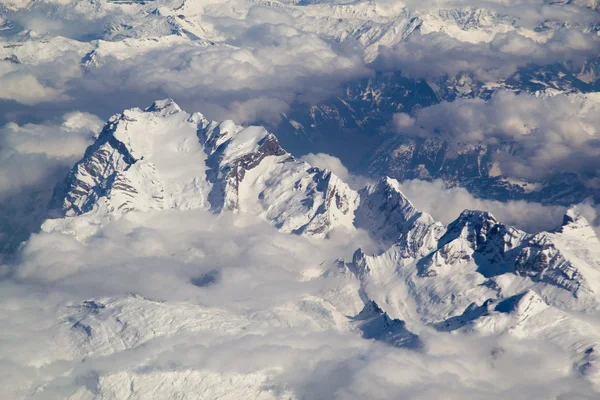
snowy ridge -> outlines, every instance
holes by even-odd
[[[595,327],[580,317],[550,306],[533,290],[526,291],[498,301],[489,300],[480,306],[473,304],[468,307],[462,315],[451,318],[434,325],[438,330],[464,333],[484,336],[493,335],[505,335],[532,340],[545,340],[556,345],[567,349],[572,355],[573,367],[577,373],[591,380],[597,388],[600,364],[597,352],[599,344],[599,333]]]
[[[200,115],[192,116],[182,111],[172,100],[158,101],[145,111],[138,109],[127,110],[121,114],[111,117],[96,142],[87,149],[83,158],[74,166],[69,175],[55,190],[51,204],[50,216],[65,217],[47,221],[43,228],[48,231],[67,230],[83,240],[111,218],[118,218],[125,213],[132,210],[144,211],[174,208],[188,209],[204,207],[205,199],[202,195],[207,189],[205,182],[204,152],[197,139],[196,132],[199,124],[205,122]],[[89,223],[81,225],[73,218],[84,214]]]
[[[385,242],[397,242],[398,245],[402,244],[405,251],[416,256],[420,249],[427,248],[427,244],[436,240],[444,229],[442,225],[438,223],[429,215],[417,210],[401,191],[399,182],[386,176],[374,185],[370,185],[360,191],[361,201],[356,214],[356,226],[367,230],[374,237]]]
[[[190,57],[210,71],[219,71],[220,62],[210,63],[216,58],[243,60],[258,70],[273,68],[269,61],[264,65],[251,54],[256,43],[245,44],[226,28],[253,17],[257,9],[282,14],[298,22],[292,26],[300,34],[315,35],[327,41],[355,45],[367,64],[377,59],[381,51],[429,34],[438,34],[464,44],[483,45],[508,34],[541,44],[560,36],[563,29],[590,33],[596,30],[593,15],[578,22],[563,22],[558,15],[566,12],[594,14],[581,6],[597,9],[598,1],[545,1],[549,19],[536,26],[527,26],[526,18],[490,5],[470,6],[454,3],[422,7],[400,2],[348,2],[239,0],[124,2],[119,4],[104,0],[90,1],[12,1],[6,11],[6,45],[0,47],[0,58],[14,65],[5,66],[9,71],[51,64],[58,59],[69,58],[74,66],[72,75],[84,79],[100,79],[97,85],[110,84],[104,75],[115,60],[120,60],[125,76],[136,75],[138,63],[148,65],[158,52],[168,52],[176,59]],[[410,113],[414,106],[427,107],[441,100],[452,100],[463,97],[488,99],[494,92],[504,90],[520,92],[559,91],[564,93],[597,91],[598,61],[597,57],[576,66],[565,63],[522,68],[514,74],[498,80],[483,80],[468,72],[452,76],[429,77],[423,80],[394,77],[390,82],[370,82],[367,89],[354,73],[344,85],[348,87],[344,96],[335,95],[324,103],[308,104],[292,102],[284,118],[288,135],[278,133],[279,140],[288,150],[300,153],[322,151],[338,157],[348,166],[377,177],[387,175],[399,179],[443,179],[454,185],[464,186],[479,196],[497,199],[523,199],[552,204],[574,204],[596,194],[584,184],[581,177],[559,174],[541,182],[516,180],[494,174],[499,168],[491,162],[498,149],[470,145],[455,153],[442,141],[423,144],[410,138],[388,143],[372,133],[387,125],[397,111]],[[37,12],[67,23],[85,21],[95,28],[94,33],[66,38],[32,30],[19,25],[19,18],[12,18],[14,12]],[[70,96],[66,88],[40,85],[37,96],[19,94],[24,102],[65,99]],[[177,81],[176,87],[195,91],[196,85],[176,72],[168,81]],[[156,63],[150,70],[177,71],[188,68],[184,64]],[[206,73],[197,78],[209,89],[221,90]],[[157,79],[149,79],[136,89],[151,85]],[[359,149],[347,155],[344,147]],[[222,19],[231,21],[222,26],[217,22]],[[386,72],[376,67],[376,73]],[[353,146],[339,146],[350,142]]]
[[[538,132],[569,136],[575,127],[584,143],[597,133],[595,116],[600,88],[600,58],[596,56],[599,0],[494,1],[490,2],[366,0],[4,0],[0,6],[0,83],[7,119],[23,120],[39,111],[39,122],[75,107],[104,115],[117,112],[96,136],[88,135],[70,157],[56,174],[69,175],[54,189],[16,197],[2,211],[23,228],[16,241],[0,232],[3,247],[18,249],[0,264],[1,378],[3,398],[93,400],[150,399],[266,399],[513,398],[598,398],[600,384],[600,241],[593,227],[574,208],[567,211],[562,226],[547,232],[524,232],[483,211],[465,210],[447,225],[418,209],[403,192],[403,179],[443,180],[451,187],[462,186],[478,196],[569,205],[597,195],[597,183],[576,172],[557,172],[548,178],[511,175],[501,162],[503,155],[521,156],[518,140],[452,142],[455,131],[428,133],[427,108],[457,100],[469,121],[480,114],[467,106],[493,100],[497,92],[514,91],[543,102],[560,93],[567,115],[548,129],[524,122],[525,137],[553,144]],[[351,171],[368,173],[378,181],[356,191],[334,173],[296,158],[292,154],[325,153],[338,157]],[[122,110],[130,104],[151,104],[151,96],[172,96],[183,104],[199,104],[219,122],[184,110],[169,98],[147,107]],[[549,107],[516,107],[523,111],[549,119]],[[521,129],[519,118],[496,120]],[[44,152],[44,143],[31,149]]]
[[[491,214],[485,212],[465,211],[460,217],[449,225],[443,235],[430,236],[432,240],[424,248],[413,243],[417,251],[407,252],[402,240],[380,255],[369,256],[360,250],[356,252],[350,267],[361,280],[367,296],[381,303],[392,316],[408,316],[429,322],[440,321],[452,316],[456,311],[466,309],[470,303],[482,303],[488,299],[499,299],[512,296],[527,288],[535,288],[548,303],[554,306],[583,311],[591,311],[598,308],[600,289],[597,284],[599,271],[596,253],[587,254],[581,245],[575,250],[564,233],[541,233],[532,235],[497,222]],[[599,242],[596,235],[590,237],[586,247],[597,250]],[[582,217],[577,217],[578,222],[589,235]],[[567,225],[560,230],[572,232],[573,228]],[[419,256],[419,248],[424,250]]]
[[[353,323],[355,327],[362,331],[362,336],[366,339],[374,339],[383,341],[397,347],[404,347],[412,349],[420,349],[423,345],[418,336],[406,329],[405,322],[397,319],[390,319],[388,315],[380,309],[374,301],[369,301],[357,316],[353,318]]]

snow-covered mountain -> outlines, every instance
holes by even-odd
[[[524,157],[517,141],[506,140],[496,144],[458,141],[431,133],[428,137],[412,135],[398,130],[390,123],[396,113],[413,114],[424,108],[436,105],[441,101],[456,100],[437,96],[433,89],[424,81],[409,79],[399,74],[383,73],[365,80],[348,84],[343,94],[322,103],[309,106],[299,105],[283,115],[283,121],[272,129],[278,133],[283,144],[302,153],[327,152],[338,157],[355,172],[372,177],[387,175],[401,181],[409,179],[431,180],[442,179],[449,186],[459,186],[467,188],[470,192],[479,197],[503,201],[520,199],[548,204],[570,205],[579,203],[588,198],[597,199],[598,191],[586,183],[588,176],[572,171],[565,171],[558,168],[542,178],[523,179],[498,170],[496,160],[511,157]],[[558,91],[544,86],[508,86],[504,85],[496,86],[494,90],[506,90],[528,93],[535,97],[543,98],[561,93],[576,103],[581,103],[581,110],[596,109],[600,106],[595,86],[575,90],[558,83]],[[467,95],[488,99],[493,91]],[[539,82],[547,82],[550,77],[533,79]],[[565,73],[555,72],[564,77]]]
[[[0,314],[8,320],[22,309],[18,324],[10,323],[7,338],[19,333],[23,324],[35,327],[35,335],[18,341],[0,341],[0,352],[15,346],[9,361],[24,368],[44,368],[43,376],[34,377],[24,372],[21,380],[12,382],[8,390],[17,398],[56,396],[86,399],[135,397],[172,398],[174,393],[217,399],[250,395],[259,398],[302,398],[302,388],[295,387],[287,373],[296,367],[284,360],[303,363],[315,347],[275,359],[254,359],[250,368],[232,369],[228,361],[249,349],[262,355],[277,334],[284,349],[307,337],[318,348],[335,346],[332,354],[378,351],[400,351],[404,357],[441,357],[439,343],[464,337],[485,347],[492,340],[491,360],[517,356],[513,341],[534,340],[553,346],[566,358],[560,360],[563,373],[599,386],[596,350],[600,336],[594,317],[600,310],[600,242],[593,228],[574,208],[568,211],[561,226],[550,232],[530,234],[497,221],[489,212],[467,210],[447,226],[414,207],[396,180],[385,177],[356,192],[332,173],[294,158],[280,146],[276,136],[257,126],[243,127],[230,121],[210,122],[200,113],[188,114],[170,99],[158,101],[146,109],[130,109],[112,117],[63,182],[56,187],[42,231],[22,246],[11,276],[23,285],[48,281],[69,287],[78,294],[42,310],[8,308]],[[360,239],[363,231],[387,250],[371,255],[357,249],[351,260],[332,259],[355,239],[336,248],[340,237]],[[241,237],[232,241],[223,236],[233,220],[258,218],[282,232],[268,235],[239,227]],[[239,252],[242,237],[254,250],[241,251],[244,268],[232,266],[231,252]],[[115,278],[121,288],[133,286],[134,295],[112,289],[89,295],[89,287],[113,287]],[[171,345],[189,355],[184,360],[169,351]],[[202,353],[208,362],[193,359]],[[255,290],[266,291],[266,296],[256,296]],[[60,248],[64,257],[51,255]]]
[[[261,127],[241,127],[230,121],[210,122],[200,113],[189,114],[183,111],[171,99],[155,102],[150,108],[128,110],[110,119],[94,144],[87,149],[84,158],[75,165],[67,178],[56,188],[51,204],[51,215],[63,217],[47,221],[42,229],[68,231],[83,239],[105,223],[131,210],[142,211],[171,209],[182,210],[203,208],[218,212],[246,212],[263,217],[285,232],[303,233],[310,236],[325,237],[332,229],[352,226],[353,214],[357,204],[358,195],[330,171],[322,170],[296,159],[282,149],[276,137]],[[80,221],[87,220],[88,229],[81,230]]]
[[[0,186],[0,254],[9,253],[0,263],[0,398],[15,399],[384,399],[397,398],[500,399],[597,398],[600,390],[600,242],[595,228],[576,207],[569,207],[560,226],[544,232],[529,232],[510,225],[485,210],[464,210],[451,223],[417,208],[403,192],[404,179],[441,180],[448,186],[462,186],[478,197],[570,206],[589,199],[598,201],[600,84],[600,8],[597,0],[492,1],[286,0],[6,0],[0,4],[0,120],[11,121],[12,136],[0,125]],[[58,120],[75,109],[111,118],[94,137],[79,127],[54,144]],[[341,167],[339,175],[299,157],[308,153],[329,153],[372,181],[363,185]],[[50,166],[42,181],[16,182],[40,166]],[[69,146],[71,140],[79,141],[56,162],[45,147]],[[66,174],[50,192],[56,174]]]
[[[488,98],[497,91],[586,93],[598,91],[598,4],[594,1],[545,1],[535,6],[520,4],[513,7],[492,3],[479,6],[450,2],[423,6],[412,2],[364,1],[249,1],[245,0],[118,2],[104,0],[55,2],[47,1],[9,1],[0,12],[2,28],[0,59],[5,60],[6,76],[18,76],[20,84],[32,85],[32,91],[9,90],[3,97],[29,105],[41,101],[68,101],[90,90],[92,99],[109,95],[111,106],[103,106],[102,113],[112,113],[166,93],[196,107],[198,97],[218,108],[234,108],[228,114],[269,128],[293,155],[322,152],[337,156],[354,171],[376,177],[388,175],[397,179],[443,179],[450,186],[464,186],[477,196],[501,200],[518,199],[566,206],[597,195],[578,173],[556,173],[539,181],[506,174],[498,176],[491,160],[513,150],[509,143],[500,149],[475,143],[449,143],[432,135],[426,140],[405,135],[389,137],[394,113],[410,113],[437,103],[464,98]],[[68,67],[53,75],[46,73],[57,60],[69,60]],[[482,64],[470,69],[460,62],[471,55]],[[270,16],[290,26],[288,32],[278,31]],[[269,38],[282,34],[286,41],[274,41]],[[269,73],[282,79],[269,79]],[[506,70],[495,70],[506,64]]]

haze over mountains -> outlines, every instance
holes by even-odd
[[[10,0],[0,3],[0,321],[0,382],[8,399],[330,399],[449,398],[596,399],[600,390],[598,347],[600,342],[600,241],[598,235],[600,96],[600,13],[596,1],[349,1],[158,0],[151,2]]]

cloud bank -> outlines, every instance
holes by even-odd
[[[397,114],[394,118],[394,126],[398,132],[415,136],[439,138],[450,142],[510,146],[510,150],[494,155],[502,172],[514,177],[528,179],[539,179],[556,172],[572,172],[588,176],[588,185],[596,185],[596,177],[600,168],[600,99],[596,94],[580,95],[558,94],[554,96],[537,96],[507,92],[498,92],[488,101],[477,99],[460,99],[453,102],[445,102],[419,110],[412,116]]]
[[[101,230],[97,236],[84,243],[60,233],[34,235],[24,250],[11,280],[0,283],[3,304],[0,313],[4,328],[0,351],[6,356],[0,372],[6,391],[19,397],[41,383],[45,388],[30,398],[63,398],[73,395],[96,399],[100,394],[117,398],[134,387],[139,396],[171,395],[174,389],[187,393],[201,393],[207,398],[220,398],[227,393],[248,393],[259,398],[369,399],[446,397],[450,399],[479,398],[594,398],[593,387],[564,365],[572,365],[568,354],[543,341],[531,342],[509,337],[487,337],[452,335],[416,326],[427,347],[421,352],[395,348],[364,339],[343,327],[346,317],[335,308],[354,316],[362,301],[344,291],[344,280],[334,274],[319,277],[336,255],[346,255],[365,238],[346,238],[329,243],[281,233],[262,222],[227,214],[216,216],[197,210],[182,212],[133,213]],[[209,273],[215,278],[202,286],[194,282]],[[23,325],[30,326],[23,336]]]
[[[55,184],[65,176],[75,161],[77,161],[102,127],[103,122],[94,115],[78,112],[71,112],[56,120],[47,121],[41,124],[24,124],[8,123],[0,128],[0,226],[1,252],[13,250],[21,241],[27,239],[29,233],[38,229],[46,210],[46,206]]]
[[[389,49],[383,51],[378,61],[380,68],[400,70],[413,77],[427,79],[464,74],[471,74],[483,82],[493,82],[511,77],[521,68],[533,65],[548,65],[569,61],[581,68],[585,61],[595,56],[600,49],[600,39],[595,35],[565,29],[557,31],[555,35],[543,42],[512,32],[495,35],[491,42],[472,43],[461,41],[442,33],[433,32],[428,34],[412,36],[406,41],[401,42]]]
[[[460,187],[447,188],[443,181],[437,180],[432,182],[417,180],[410,180],[402,183],[402,189],[405,194],[417,208],[428,213],[438,220],[446,224],[450,223],[465,209],[490,211],[500,222],[534,233],[545,230],[551,230],[561,225],[566,208],[558,206],[547,206],[537,203],[522,201],[511,201],[503,202],[476,198],[465,189]],[[594,216],[590,208],[587,204],[588,216]],[[591,221],[596,220],[592,217]]]
[[[590,9],[531,1],[421,1],[331,2],[293,7],[291,3],[203,2],[162,0],[146,5],[55,0],[9,2],[0,12],[0,119],[0,251],[14,250],[34,232],[11,260],[0,260],[1,384],[10,398],[53,399],[127,398],[133,389],[140,398],[184,396],[192,392],[204,398],[311,399],[427,399],[441,397],[451,399],[595,399],[598,391],[580,372],[571,353],[545,341],[506,336],[442,333],[413,320],[410,326],[425,344],[421,352],[395,348],[361,337],[349,324],[364,305],[357,280],[337,268],[336,258],[351,259],[355,249],[378,250],[364,232],[334,235],[326,242],[281,233],[263,222],[230,213],[216,216],[203,211],[132,213],[103,227],[85,242],[68,234],[37,232],[52,188],[100,131],[102,118],[127,107],[147,104],[158,98],[173,97],[187,109],[203,111],[209,118],[275,122],[296,101],[312,103],[339,93],[341,83],[369,75],[376,69],[399,71],[421,79],[466,73],[484,81],[504,79],[532,63],[547,64],[569,62],[578,67],[600,50],[598,36],[590,27],[599,20]],[[397,133],[461,142],[508,146],[511,150],[495,159],[502,172],[519,178],[539,179],[555,170],[586,175],[588,185],[598,188],[600,112],[595,95],[537,96],[500,92],[487,101],[472,98],[443,103],[393,117]],[[477,199],[461,188],[448,188],[441,182],[406,181],[401,187],[416,206],[447,224],[465,208],[490,210],[501,221],[532,232],[559,225],[565,209],[524,202],[498,202]],[[367,180],[349,172],[338,158],[321,153],[305,155],[306,162],[330,169],[357,189]],[[422,18],[421,31],[402,39],[398,15]],[[482,28],[469,27],[470,8],[482,6]],[[587,202],[579,207],[590,220],[599,223],[597,206]],[[369,65],[365,58],[365,47],[381,46],[378,60]],[[452,14],[447,28],[435,25],[443,13]],[[323,16],[317,14],[333,2],[339,4]],[[440,7],[461,10],[426,13]]]

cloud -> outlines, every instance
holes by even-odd
[[[404,113],[396,113],[393,117],[393,124],[395,128],[399,131],[402,131],[411,128],[415,125],[416,121],[417,120],[409,115],[410,114]]]
[[[61,398],[88,391],[118,398],[122,390],[133,388],[142,397],[161,396],[164,390],[218,397],[218,393],[244,393],[267,398],[355,399],[428,398],[442,395],[449,399],[508,398],[545,398],[579,394],[593,398],[593,388],[572,371],[570,354],[542,340],[531,341],[505,336],[450,335],[416,325],[426,347],[420,352],[394,348],[365,339],[343,327],[344,315],[324,299],[327,293],[353,316],[361,305],[357,292],[351,297],[343,277],[333,274],[322,277],[313,271],[325,271],[336,256],[350,257],[352,251],[364,238],[346,237],[337,242],[319,241],[282,233],[263,222],[233,214],[216,216],[202,210],[132,213],[106,227],[84,244],[60,232],[35,234],[22,253],[12,280],[1,281],[3,337],[0,348],[5,360],[0,366],[0,379],[15,398],[44,382],[41,398]],[[194,286],[193,279],[210,272],[217,278],[208,286]],[[80,302],[90,299],[94,301],[84,308]],[[502,347],[503,351],[498,358],[493,351]]]
[[[0,198],[4,198],[24,190],[37,190],[53,186],[53,178],[57,171],[64,171],[71,167],[73,163],[81,157],[85,149],[92,141],[103,125],[102,121],[94,115],[78,112],[74,112],[63,115],[62,121],[49,121],[44,124],[29,124],[19,125],[15,123],[9,123],[0,128]]]
[[[176,12],[161,8],[154,12],[136,7],[126,8],[134,17],[101,3],[98,10],[87,11],[87,6],[76,7],[72,4],[50,5],[43,2],[34,4],[32,15],[48,8],[57,21],[64,18],[65,32],[59,27],[39,37],[35,35],[26,42],[27,51],[19,46],[0,49],[0,56],[17,57],[21,64],[0,61],[0,65],[14,72],[3,75],[0,68],[0,81],[7,88],[0,97],[27,105],[52,102],[68,109],[76,107],[105,117],[122,109],[151,102],[157,98],[171,97],[186,108],[199,110],[214,120],[232,119],[238,122],[251,122],[257,120],[276,122],[292,101],[298,100],[312,102],[331,96],[342,82],[370,74],[360,54],[310,32],[303,31],[289,13],[257,5],[246,8],[247,14],[242,18],[212,11],[203,16],[199,10],[186,10],[187,20],[181,21]],[[79,25],[83,30],[97,26],[93,37],[106,39],[95,42],[89,42],[90,35],[70,34]],[[18,12],[9,16],[32,29],[33,18]],[[77,20],[76,15],[94,17],[99,21]],[[26,83],[32,88],[28,91],[16,90]],[[98,22],[108,19],[111,23],[97,27]],[[71,39],[59,38],[61,34]]]
[[[305,161],[311,165],[317,167],[330,170],[344,181],[347,181],[349,176],[349,170],[344,166],[339,158],[323,153],[314,154],[310,153],[311,154],[304,155],[301,159]]]
[[[189,212],[169,211],[150,213],[129,213],[126,218],[108,226],[84,244],[69,235],[42,232],[33,236],[22,252],[23,261],[15,276],[26,282],[59,282],[87,296],[93,292],[95,296],[106,295],[118,287],[117,293],[134,292],[152,298],[181,299],[199,291],[191,282],[192,278],[216,271],[228,276],[232,287],[240,285],[238,294],[232,291],[229,295],[244,298],[253,294],[240,286],[254,287],[263,279],[277,281],[299,276],[304,268],[321,269],[320,264],[326,260],[332,261],[341,256],[350,257],[355,247],[369,246],[370,241],[364,233],[334,237],[332,241],[323,241],[279,233],[275,228],[251,216],[237,216],[233,214],[214,215],[204,210],[194,210]],[[147,279],[108,279],[105,286],[97,281],[97,275],[106,273],[120,265],[126,266],[118,273],[132,276],[143,274]],[[160,277],[165,262],[171,266],[173,282],[165,275],[159,284],[154,279]],[[204,300],[211,304],[219,303],[217,292]],[[286,290],[276,285],[271,288],[263,288],[275,294]],[[250,269],[255,269],[256,279],[246,275]],[[173,292],[170,287],[181,285],[182,291]],[[139,259],[147,260],[140,264]]]
[[[106,28],[110,26],[111,22],[124,18],[127,14],[139,11],[141,7],[132,4],[128,7],[111,6],[109,1],[99,1],[95,3],[85,3],[69,0],[44,0],[40,1],[22,0],[10,0],[6,3],[7,9],[3,11],[11,22],[10,27],[16,31],[23,33],[30,32],[34,35],[64,37],[84,41],[100,38]]]
[[[597,35],[578,31],[574,29],[559,29],[547,40],[539,41],[514,31],[495,34],[490,41],[472,43],[454,38],[444,33],[434,32],[426,34],[412,35],[407,39],[387,49],[382,49],[379,59],[374,62],[374,67],[385,70],[399,70],[411,77],[429,79],[448,76],[452,77],[464,74],[471,74],[483,82],[493,82],[509,78],[521,68],[533,65],[540,66],[568,62],[580,67],[587,60],[596,56],[600,50],[600,40]]]
[[[561,224],[567,208],[562,206],[551,206],[522,200],[516,201],[498,201],[477,198],[461,187],[450,187],[442,180],[427,181],[419,180],[406,180],[401,183],[403,192],[418,209],[432,215],[435,219],[447,224],[455,220],[465,209],[489,211],[503,223],[517,227],[531,233],[552,230]],[[330,170],[357,190],[370,183],[367,178],[351,174],[338,158],[324,153],[314,154],[310,153],[301,158],[311,165]],[[600,227],[600,216],[599,207],[589,200],[581,204],[577,205],[580,212],[595,226]],[[395,114],[404,126],[413,124],[416,120],[406,114]],[[408,125],[405,121],[411,121]]]
[[[0,58],[17,55],[22,64],[1,63],[15,71],[0,78],[7,89],[2,97],[29,105],[52,103],[52,109],[60,108],[62,113],[75,108],[106,117],[125,108],[148,103],[157,98],[172,97],[185,108],[200,110],[211,119],[233,119],[237,122],[253,122],[257,119],[273,122],[295,101],[314,103],[335,94],[343,82],[366,76],[373,72],[364,63],[361,46],[376,45],[378,35],[365,32],[357,42],[345,30],[361,32],[363,10],[358,6],[340,6],[340,10],[356,8],[357,17],[340,11],[347,27],[335,25],[335,10],[323,16],[314,15],[319,6],[292,8],[245,4],[232,9],[207,4],[182,7],[170,1],[155,4],[118,6],[103,1],[93,6],[79,2],[47,0],[24,4],[5,15],[8,21],[22,32],[3,39],[10,46],[0,50]],[[599,52],[599,39],[588,29],[596,20],[578,7],[545,5],[541,2],[504,1],[477,3],[469,1],[420,3],[408,1],[409,11],[433,28],[439,18],[445,17],[451,33],[413,34],[398,43],[400,36],[380,43],[392,43],[392,48],[382,48],[380,58],[371,68],[398,70],[421,77],[465,71],[489,78],[511,74],[519,65],[571,61],[575,63]],[[378,3],[385,18],[406,13],[399,4]],[[485,40],[469,43],[449,35],[453,32],[476,34],[480,28]],[[539,33],[534,29],[543,21],[557,21],[567,28]],[[447,16],[430,14],[423,10],[434,7],[459,7]],[[473,29],[462,25],[471,13],[484,27]],[[498,33],[490,31],[488,18],[503,26]],[[382,22],[373,28],[373,32],[390,28]],[[25,84],[31,87],[30,91],[15,90]],[[484,7],[481,15],[474,11],[472,7]],[[23,112],[22,120],[29,117],[33,112]],[[30,48],[26,57],[21,57],[24,48]],[[51,106],[35,107],[36,112]]]
[[[17,74],[5,74],[0,79],[0,86],[1,84],[3,89],[0,94],[0,98],[13,100],[27,105],[34,104],[45,101],[60,100],[62,96],[54,89],[46,87],[39,83],[35,76],[29,75]]]
[[[286,26],[250,27],[239,35],[249,35],[240,47],[224,44],[212,46],[201,46],[187,40],[174,40],[157,49],[149,49],[124,59],[117,60],[108,52],[98,51],[95,60],[96,65],[90,68],[82,79],[73,81],[74,89],[84,93],[93,92],[97,95],[108,96],[113,92],[132,93],[137,102],[143,96],[168,95],[189,109],[200,109],[212,119],[233,119],[239,122],[247,122],[257,117],[273,120],[295,99],[300,98],[313,100],[329,95],[343,81],[366,73],[359,57],[343,55],[316,35],[307,34]],[[255,42],[250,39],[257,34],[252,31],[260,28],[269,31],[271,35],[279,35],[276,42]],[[77,97],[77,93],[70,92],[72,96]]]
[[[413,320],[413,326],[426,344],[422,352],[399,349],[363,339],[345,323],[363,306],[357,282],[330,267],[339,256],[350,260],[356,247],[376,248],[364,232],[335,234],[326,242],[280,233],[274,227],[248,216],[229,213],[217,216],[202,210],[132,213],[99,229],[98,233],[81,243],[69,234],[36,232],[11,262],[0,264],[0,320],[2,324],[0,381],[9,398],[126,398],[133,388],[140,397],[164,397],[193,392],[210,399],[240,393],[239,397],[332,399],[447,398],[451,399],[597,397],[591,385],[574,371],[572,355],[542,340],[531,342],[517,338],[439,333]],[[47,198],[54,184],[81,155],[103,124],[94,114],[64,110],[90,110],[103,115],[170,95],[188,109],[199,110],[215,119],[276,121],[294,100],[313,102],[334,93],[341,82],[369,74],[358,50],[302,28],[294,12],[239,3],[182,4],[199,10],[186,26],[167,10],[181,5],[179,1],[161,0],[149,6],[43,0],[6,16],[18,26],[20,45],[13,50],[21,63],[0,60],[0,96],[14,109],[3,118],[38,119],[37,123],[11,122],[0,127],[0,246],[14,248],[39,227]],[[575,97],[537,98],[502,93],[487,103],[474,100],[443,104],[393,118],[398,131],[421,136],[439,135],[450,140],[493,144],[508,141],[518,144],[517,152],[497,161],[503,170],[519,176],[539,176],[552,165],[583,173],[595,172],[597,121],[595,105]],[[541,43],[511,33],[501,34],[489,44],[465,45],[437,35],[417,37],[386,51],[379,61],[390,67],[429,75],[466,69],[485,78],[508,74],[528,59],[549,62],[563,57],[576,60],[595,49],[595,38],[564,32]],[[448,223],[465,208],[489,209],[502,221],[534,232],[559,224],[564,209],[523,202],[502,203],[475,199],[462,188],[446,188],[441,182],[408,181],[402,187],[417,207]],[[357,188],[366,181],[351,174],[337,158],[321,153],[304,156],[309,163],[331,170]],[[509,0],[485,3],[542,12],[522,13],[521,26],[552,12],[566,20],[566,12],[531,2]],[[597,208],[590,202],[580,206],[592,220],[597,220]],[[417,49],[419,68],[401,56]],[[431,3],[409,1],[410,6],[429,7]],[[498,347],[505,349],[500,359],[492,355]],[[494,51],[506,59],[504,68]],[[43,120],[49,113],[63,117]],[[335,9],[344,17],[344,5]],[[127,15],[143,9],[134,19]],[[573,10],[573,21],[582,16]],[[39,37],[25,29],[39,30]],[[320,21],[310,29],[321,29]]]
[[[70,80],[81,76],[80,62],[87,49],[88,45],[63,38],[52,38],[38,37],[34,36],[22,38],[26,42],[16,41],[5,41],[0,38],[0,83],[3,89],[0,95],[0,100],[19,102],[22,110],[27,110],[29,105],[32,109],[41,104],[63,104],[72,100],[71,96],[67,93]],[[29,122],[35,119],[29,114]],[[68,111],[73,111],[77,107],[71,107]]]
[[[372,181],[368,178],[358,175],[350,173],[348,169],[343,164],[339,158],[328,154],[322,153],[315,154],[310,153],[300,157],[310,165],[324,169],[327,169],[331,171],[345,182],[354,190],[360,190]]]
[[[429,213],[436,219],[446,224],[452,222],[465,209],[489,211],[500,221],[532,233],[555,228],[561,224],[566,208],[558,206],[547,206],[537,203],[522,201],[510,201],[504,202],[474,198],[466,189],[459,187],[447,188],[443,181],[437,180],[432,182],[417,180],[403,181],[401,185],[404,193],[419,210]]]
[[[19,243],[27,238],[30,232],[37,230],[45,213],[47,203],[55,183],[64,178],[71,167],[83,154],[84,150],[93,140],[102,127],[102,121],[93,115],[79,112],[72,112],[64,115],[62,119],[49,121],[39,124],[24,124],[8,123],[0,128],[0,253],[13,250]]]
[[[421,137],[442,139],[454,143],[465,143],[510,146],[510,151],[497,152],[494,156],[502,172],[514,177],[528,179],[540,179],[556,172],[571,172],[585,175],[589,183],[593,184],[600,168],[600,98],[596,94],[580,95],[559,94],[554,96],[537,96],[526,94],[516,94],[504,91],[496,93],[489,101],[478,99],[459,99],[453,102],[445,102],[418,110],[413,117],[402,114],[396,115],[393,122],[398,132]]]

